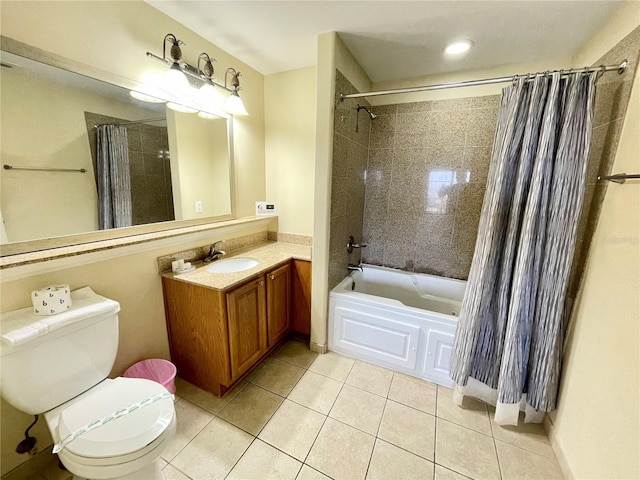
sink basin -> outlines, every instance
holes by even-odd
[[[238,257],[225,260],[219,260],[207,267],[206,270],[212,273],[231,273],[240,272],[252,268],[260,263],[255,258],[245,257]]]

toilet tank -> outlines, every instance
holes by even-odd
[[[65,312],[50,316],[36,316],[31,307],[0,314],[0,325],[2,336],[0,343],[1,392],[4,399],[19,410],[33,415],[45,412],[63,403],[89,389],[107,377],[113,365],[118,347],[118,314],[121,306],[116,302],[96,294],[88,287],[71,292],[72,308]]]

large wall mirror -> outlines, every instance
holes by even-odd
[[[117,187],[100,185],[98,149],[126,149],[128,164],[118,175],[126,174],[130,191],[123,193],[130,203],[130,218],[102,238],[126,236],[149,230],[138,227],[154,224],[150,231],[230,219],[234,216],[233,188],[232,119],[220,117],[201,118],[194,114],[171,110],[163,103],[156,104],[139,101],[130,96],[129,89],[48,64],[9,50],[7,40],[3,38],[2,73],[0,77],[2,138],[0,144],[0,210],[2,217],[2,256],[38,249],[38,240],[60,237],[59,245],[87,242],[85,234],[107,229],[100,218],[100,189]],[[111,137],[98,133],[100,125],[116,125],[126,134],[112,146]]]

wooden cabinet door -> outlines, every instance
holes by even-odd
[[[291,330],[301,335],[306,336],[310,336],[311,314],[311,262],[297,259],[292,261],[292,273],[291,322]]]
[[[247,283],[231,291],[226,294],[228,319],[231,376],[233,381],[238,378],[251,367],[267,351],[267,342],[265,292],[265,285],[264,276]]]
[[[267,276],[267,316],[268,348],[274,345],[288,333],[290,326],[290,268],[288,263],[266,274]]]

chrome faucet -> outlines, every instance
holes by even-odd
[[[347,266],[348,271],[363,271],[363,269],[362,265],[348,264],[348,268]]]
[[[226,254],[226,252],[217,249],[217,245],[225,242],[222,240],[217,242],[216,242],[211,246],[209,255],[202,260],[207,263],[217,260],[220,257]]]

